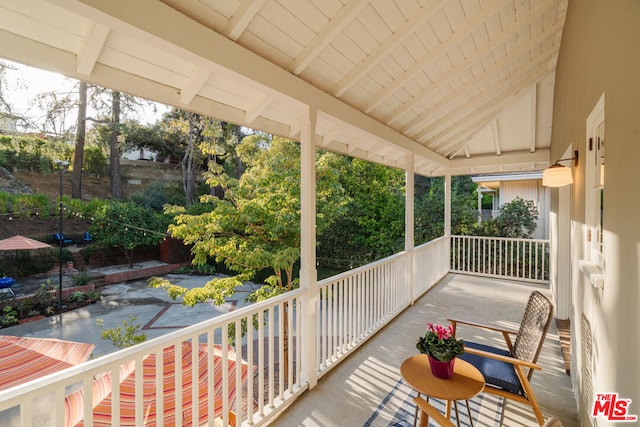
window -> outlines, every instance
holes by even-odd
[[[604,269],[604,258],[603,254],[604,246],[603,236],[604,204],[604,194],[605,136],[604,93],[587,119],[586,165],[585,176],[585,192],[587,236],[587,260],[600,269]]]

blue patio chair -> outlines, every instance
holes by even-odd
[[[90,232],[86,231],[83,236],[82,243],[84,244],[88,244],[93,242],[93,236]]]
[[[53,236],[54,240],[58,246],[61,242],[63,246],[64,246],[68,244],[72,244],[75,242],[71,239],[68,239],[64,237],[64,235],[59,233],[55,233]]]
[[[15,294],[13,290],[10,288],[16,283],[15,279],[10,277],[5,276],[1,278],[0,279],[0,292],[4,293],[7,292],[13,297],[11,298],[15,298]]]

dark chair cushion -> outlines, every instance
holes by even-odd
[[[486,384],[501,388],[509,392],[522,395],[523,391],[515,369],[513,365],[509,363],[472,354],[465,353],[458,357],[474,365],[484,376]],[[508,351],[485,345],[466,341],[464,341],[464,346],[504,356],[511,356]]]

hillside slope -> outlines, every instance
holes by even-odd
[[[14,174],[6,173],[0,173],[0,192],[15,194],[41,193],[47,195],[54,205],[60,193],[60,174],[44,175],[39,173],[19,172]],[[35,239],[47,241],[51,239],[51,235],[59,231],[59,218],[55,216],[45,219],[38,218],[24,219],[13,218],[8,215],[0,215],[0,240],[18,234]],[[91,177],[83,177],[82,190],[82,199],[86,201],[96,198],[110,198],[108,177],[99,178]],[[63,232],[67,235],[80,235],[89,229],[90,221],[83,219],[65,219],[63,221]],[[66,172],[63,176],[63,195],[70,196],[71,192],[71,174]]]

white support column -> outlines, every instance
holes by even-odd
[[[445,177],[445,182],[444,186],[445,190],[444,195],[445,198],[444,203],[444,235],[450,238],[451,234],[451,175],[447,174]]]
[[[317,370],[315,365],[316,355],[316,339],[315,335],[316,327],[316,308],[318,297],[316,261],[316,214],[315,159],[317,111],[309,107],[308,115],[301,118],[300,144],[301,148],[301,249],[300,287],[307,291],[302,298],[302,309],[301,313],[302,318],[301,345],[299,349],[302,353],[302,378],[307,380],[311,389],[317,384]]]
[[[451,267],[451,261],[450,259],[452,239],[451,238],[451,201],[452,197],[451,180],[451,176],[448,172],[443,179],[445,179],[444,186],[444,235],[446,239],[447,251],[446,264],[447,262],[446,271],[449,271]]]
[[[405,177],[406,181],[405,202],[405,251],[407,255],[409,271],[408,277],[409,283],[409,287],[411,294],[411,305],[414,301],[415,291],[415,283],[417,279],[415,276],[414,253],[415,241],[415,209],[414,205],[415,191],[415,157],[413,153],[406,154],[406,166]]]
[[[477,193],[477,202],[478,220],[478,224],[479,226],[482,222],[482,201],[483,195],[481,189],[481,188],[478,184]]]

